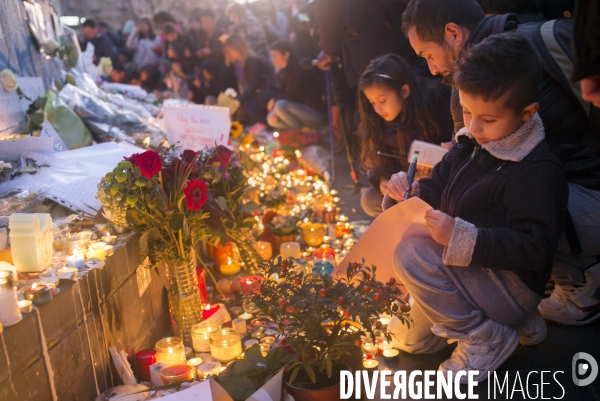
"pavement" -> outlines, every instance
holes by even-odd
[[[600,375],[588,386],[576,386],[572,378],[574,356],[583,351],[595,358],[596,365],[600,365],[600,319],[586,326],[563,326],[548,324],[548,333],[546,339],[537,346],[526,347],[519,345],[515,351],[496,372],[497,381],[485,381],[476,386],[474,392],[480,400],[511,400],[560,399],[570,401],[600,401]],[[341,212],[349,217],[350,221],[369,219],[360,208],[360,192],[344,188],[352,183],[349,166],[344,153],[335,156],[335,181],[333,187],[340,192],[340,204]],[[405,370],[408,377],[413,370],[436,370],[441,362],[450,357],[455,345],[450,345],[448,348],[435,354],[423,355],[414,355],[400,352],[400,362],[394,365],[388,365],[380,358],[380,370],[387,369],[394,371]],[[374,400],[382,399],[378,385]],[[367,184],[366,177],[362,174],[359,179],[363,184]],[[460,390],[466,394],[468,386],[462,385]],[[457,400],[462,398],[433,398],[431,399]],[[408,399],[422,399],[418,397],[410,398],[407,393]],[[387,395],[392,394],[388,387]],[[585,374],[582,378],[590,376]]]

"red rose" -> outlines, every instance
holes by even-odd
[[[182,152],[181,157],[182,161],[183,161],[188,164],[193,163],[198,155],[198,152],[191,150],[187,149]]]
[[[186,200],[186,204],[188,208],[193,211],[200,210],[207,201],[209,192],[208,188],[205,182],[201,180],[197,179],[192,180],[188,181],[186,186],[183,190]]]
[[[136,163],[139,168],[142,175],[148,178],[152,178],[161,170],[162,166],[162,160],[158,153],[154,151],[150,150],[139,155],[136,159]]]
[[[136,153],[128,157],[124,157],[124,160],[132,163],[132,165],[136,166],[137,164],[137,160],[140,155],[140,153]]]
[[[208,161],[209,166],[210,165],[214,163],[219,162],[220,163],[220,167],[225,167],[229,164],[233,151],[226,147],[222,145],[220,145],[216,148],[214,156]]]
[[[275,217],[279,214],[273,211],[269,211],[263,216],[262,223],[265,225],[270,224],[274,217]]]

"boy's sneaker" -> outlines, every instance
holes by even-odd
[[[547,332],[547,326],[541,314],[537,308],[518,326],[519,340],[520,344],[526,346],[533,346],[539,344],[545,339]]]
[[[453,378],[459,370],[472,371],[479,371],[478,375],[474,376],[474,380],[478,382],[486,380],[489,372],[495,371],[514,351],[519,343],[519,334],[514,327],[504,325],[493,320],[489,319],[479,327],[466,334],[452,331],[442,326],[434,325],[431,330],[438,336],[458,340],[458,344],[451,357],[439,366],[439,370],[446,375],[448,371],[453,371]],[[460,383],[468,383],[468,375],[460,378]]]
[[[554,323],[568,325],[584,325],[600,318],[600,263],[598,263],[584,271],[585,283],[570,285],[556,285],[550,297],[542,300],[538,308],[545,320]]]

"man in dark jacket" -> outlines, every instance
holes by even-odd
[[[573,74],[573,81],[581,80],[582,92],[584,99],[590,102],[598,109],[600,109],[600,4],[600,0],[580,0],[577,5],[575,31],[575,48],[577,57],[576,68]],[[594,110],[595,113],[600,113],[600,110]],[[600,135],[596,138],[600,142]]]
[[[266,120],[270,126],[279,130],[297,130],[306,127],[318,129],[326,125],[326,106],[323,93],[324,83],[320,81],[313,70],[306,70],[302,68],[293,53],[292,44],[286,40],[280,40],[271,45],[271,52],[273,63],[279,71],[276,75],[276,82],[279,93],[271,99],[267,106],[269,113]]]
[[[600,150],[586,145],[585,138],[590,136],[591,127],[583,106],[544,70],[536,100],[540,104],[539,113],[546,131],[546,140],[565,168],[569,185],[569,213],[574,226],[562,237],[554,263],[552,278],[557,285],[551,297],[542,301],[540,311],[547,320],[567,324],[577,325],[586,324],[600,317],[600,301],[595,294],[600,287],[600,265],[595,255],[600,255],[600,165]],[[403,28],[415,52],[426,59],[432,74],[443,74],[448,82],[452,83],[452,66],[456,60],[461,58],[463,49],[480,42],[494,32],[513,30],[531,42],[529,24],[519,25],[515,16],[492,16],[486,17],[475,0],[411,0],[403,15]],[[458,98],[458,90],[454,89],[451,100],[452,113],[456,132],[464,127],[463,111]],[[581,252],[574,252],[573,237],[580,242]],[[498,74],[506,73],[499,70]]]
[[[94,55],[93,60],[94,64],[98,64],[101,58],[107,57],[111,58],[112,62],[116,64],[118,53],[117,48],[109,37],[99,31],[97,23],[91,19],[87,19],[82,25],[82,31],[86,39],[85,44],[90,43],[94,46]]]
[[[460,100],[464,110],[466,126],[457,133],[457,143],[434,168],[432,176],[412,185],[413,191],[436,210],[426,211],[424,219],[432,239],[412,238],[400,242],[394,253],[394,270],[413,298],[414,304],[427,318],[417,321],[412,329],[428,335],[416,342],[426,343],[433,335],[459,342],[451,357],[438,367],[444,374],[474,371],[473,380],[482,382],[507,359],[519,344],[534,345],[545,339],[546,327],[537,307],[543,296],[566,213],[568,190],[562,166],[544,140],[544,127],[536,111],[539,105],[535,101],[541,68],[535,52],[525,39],[511,32],[490,37],[466,51],[456,67],[455,83],[460,89]],[[384,206],[403,201],[408,185],[405,172],[401,172],[391,178]],[[433,352],[445,345],[439,339],[409,351]],[[406,338],[406,330],[400,329],[398,338]],[[422,329],[426,326],[432,328],[429,333]],[[466,374],[459,381],[466,383]]]

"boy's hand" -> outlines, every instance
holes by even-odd
[[[380,181],[380,191],[384,196],[388,190],[389,186],[388,182],[389,181],[384,178],[381,178]]]
[[[401,172],[392,176],[388,182],[388,186],[387,193],[391,198],[398,202],[404,201],[405,196],[408,186],[407,173]],[[412,182],[412,189],[411,193],[415,193],[419,188],[419,182]]]
[[[433,239],[437,242],[445,246],[449,245],[455,222],[454,218],[438,210],[430,210],[425,213],[425,220],[429,231]]]

